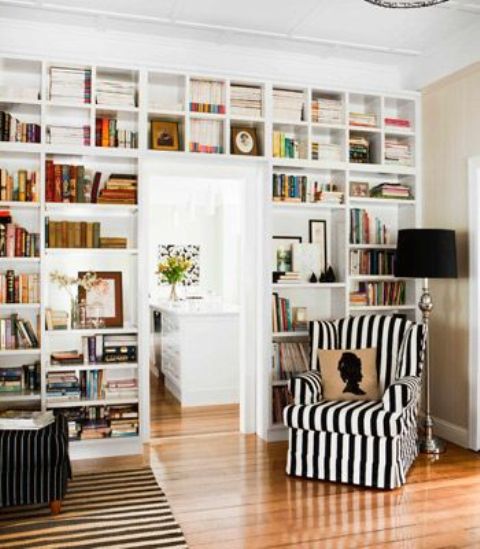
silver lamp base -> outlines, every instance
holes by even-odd
[[[421,453],[428,454],[438,455],[444,453],[446,450],[446,446],[443,440],[437,437],[433,436],[434,437],[424,437],[420,438],[419,443],[419,449]]]

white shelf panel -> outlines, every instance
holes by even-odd
[[[277,125],[301,127],[308,127],[309,123],[308,121],[288,120],[284,120],[276,119],[272,121],[273,126]]]
[[[395,250],[397,246],[395,245],[397,244],[349,244],[349,248],[351,249],[366,250]]]
[[[0,303],[0,310],[5,309],[9,309],[27,310],[31,309],[33,310],[38,309],[40,308],[40,304],[36,303]]]
[[[0,257],[0,264],[3,263],[39,263],[41,258],[37,257],[2,257],[4,256]]]
[[[55,400],[57,399],[47,397],[46,402],[47,408],[67,408],[89,406],[123,405],[124,404],[138,404],[139,400],[138,397],[101,399],[83,399],[61,400]]]
[[[349,165],[345,162],[327,161],[317,161],[305,159],[299,159],[279,158],[273,157],[273,164],[275,168],[287,168],[309,170],[316,171],[314,170],[329,171],[345,171]]]
[[[68,101],[50,100],[45,100],[43,104],[47,107],[74,108],[74,109],[91,110],[92,108],[92,103],[84,103]]]
[[[272,283],[272,289],[295,289],[318,290],[344,289],[346,285],[341,282],[336,283]]]
[[[39,153],[43,151],[44,145],[39,143],[32,143],[10,142],[6,142],[0,141],[0,151],[9,152],[34,153]]]
[[[42,103],[42,101],[38,99],[34,100],[27,100],[15,98],[1,97],[0,98],[0,103],[4,103],[20,105],[25,105],[40,106]]]
[[[192,119],[216,120],[224,120],[227,118],[226,114],[216,113],[194,112],[190,112],[188,116]]]
[[[417,307],[414,305],[383,305],[374,306],[370,305],[366,306],[360,306],[350,305],[350,311],[385,311],[408,310],[415,310]]]
[[[3,349],[5,350],[0,349],[0,357],[3,356],[13,356],[34,355],[40,355],[41,353],[41,349],[37,348],[33,349]]]
[[[287,339],[293,337],[308,337],[310,332],[306,331],[293,331],[291,332],[272,332],[272,338],[275,339]]]
[[[38,202],[32,202],[10,201],[0,201],[0,208],[21,209],[32,210],[39,209],[40,207],[40,203]]]
[[[378,127],[362,126],[350,125],[349,127],[349,131],[352,132],[367,133],[380,134],[382,133],[382,129]]]
[[[133,158],[138,158],[140,152],[136,149],[132,149],[108,147],[84,146],[58,145],[49,144],[41,146],[41,150],[49,154],[53,154],[73,156],[95,156],[110,157]]]
[[[75,370],[83,371],[104,370],[129,370],[138,368],[138,363],[98,363],[94,364],[79,364],[56,366],[58,365],[46,365],[46,372],[59,372]]]
[[[100,446],[104,446],[105,444],[122,443],[126,444],[129,442],[140,442],[140,438],[138,434],[134,436],[124,437],[106,437],[101,439],[83,440],[70,440],[68,445],[71,445],[76,449],[82,446],[89,448]]]
[[[118,112],[135,113],[139,113],[139,108],[135,106],[117,105],[105,105],[95,104],[95,110],[98,114],[98,112]]]
[[[233,122],[241,122],[262,123],[266,121],[263,117],[259,117],[244,115],[231,114],[228,118]]]
[[[379,174],[407,175],[416,175],[417,171],[415,167],[402,166],[383,164],[371,164],[353,163],[348,164],[348,169],[352,172],[374,173]]]
[[[355,281],[392,281],[403,280],[400,278],[396,278],[395,276],[391,275],[350,275],[350,280]]]
[[[38,393],[28,391],[24,391],[19,393],[6,393],[0,392],[0,404],[5,403],[19,402],[32,401],[40,401],[42,396]]]
[[[334,124],[318,122],[312,122],[311,125],[313,129],[331,129],[335,130],[344,131],[348,128],[345,124]]]
[[[169,116],[184,117],[185,115],[185,111],[168,109],[164,109],[148,108],[148,115],[151,116]]]
[[[123,327],[115,328],[100,328],[96,329],[92,328],[84,329],[51,330],[45,330],[45,335],[55,337],[69,335],[81,335],[85,336],[98,335],[126,334],[136,334],[138,331],[137,327]]]
[[[47,214],[53,214],[77,216],[97,216],[108,217],[129,216],[138,212],[138,205],[97,204],[84,203],[47,203],[45,209]]]
[[[387,126],[385,126],[384,131],[384,132],[386,136],[398,137],[413,137],[415,136],[415,132],[413,130],[409,129],[396,128]]]
[[[274,210],[315,210],[324,209],[343,210],[347,207],[343,204],[323,202],[310,203],[304,202],[292,202],[272,201],[271,203]]]
[[[403,206],[415,206],[417,201],[410,199],[392,199],[386,198],[354,197],[350,197],[349,202],[352,207],[363,206],[396,206],[394,207]]]
[[[134,255],[138,254],[138,249],[134,248],[119,249],[99,248],[47,248],[45,251],[45,256],[83,255],[91,255],[102,256],[106,255],[115,256],[122,256]]]

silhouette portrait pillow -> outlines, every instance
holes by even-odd
[[[380,400],[376,363],[376,348],[368,348],[366,349],[322,350],[318,350],[318,354],[323,393],[323,398],[327,400]]]

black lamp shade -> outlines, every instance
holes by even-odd
[[[410,278],[457,278],[456,244],[455,239],[455,231],[440,229],[406,229],[398,231],[398,239],[395,266],[395,276]]]

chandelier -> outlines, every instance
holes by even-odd
[[[365,0],[368,2],[375,5],[388,8],[416,8],[427,7],[436,5],[449,1],[447,0]]]

